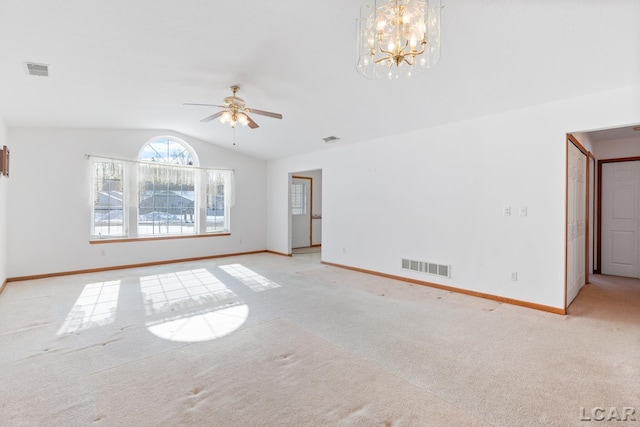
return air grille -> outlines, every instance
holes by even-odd
[[[49,75],[49,65],[45,64],[41,64],[29,62],[25,63],[26,69],[28,74],[33,76],[48,77]]]
[[[402,258],[402,268],[406,269],[444,277],[451,278],[451,266],[415,260],[406,259]]]

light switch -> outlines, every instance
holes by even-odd
[[[520,216],[523,217],[527,216],[528,210],[527,211],[527,206],[524,206],[520,207]]]

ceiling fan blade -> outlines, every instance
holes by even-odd
[[[251,108],[246,108],[246,111],[252,113],[270,117],[278,119],[282,119],[282,114],[265,111]]]
[[[245,117],[246,116],[248,120],[248,124],[249,128],[254,129],[259,127],[259,125],[250,117],[245,113]]]
[[[223,111],[219,111],[221,112],[218,112],[209,116],[208,116],[201,120],[201,122],[208,122],[216,118],[220,117],[223,113]]]
[[[202,106],[208,106],[213,107],[226,108],[226,107],[219,105],[210,104],[192,103],[184,103],[182,105]]]

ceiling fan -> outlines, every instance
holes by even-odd
[[[244,126],[249,126],[252,130],[260,126],[247,114],[249,113],[261,115],[278,119],[283,119],[281,114],[246,107],[243,99],[236,96],[239,89],[239,85],[234,85],[229,88],[234,95],[225,97],[223,101],[224,105],[189,103],[185,103],[182,105],[210,106],[222,108],[223,110],[206,117],[201,120],[201,122],[208,122],[219,117],[222,123],[229,123],[232,128],[235,128],[236,124],[239,123]]]

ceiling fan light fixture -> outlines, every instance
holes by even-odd
[[[227,111],[224,111],[221,116],[220,119],[221,123],[227,123],[232,121],[232,116],[231,112]]]
[[[247,126],[252,129],[256,129],[260,126],[250,117],[248,113],[260,115],[278,119],[282,119],[282,114],[246,107],[244,100],[236,96],[240,86],[235,85],[230,87],[233,95],[224,98],[224,105],[193,103],[184,103],[183,105],[205,106],[222,108],[222,110],[208,116],[201,120],[201,122],[208,122],[216,118],[220,118],[220,122],[224,124],[228,124],[234,129],[238,122],[243,126]]]
[[[440,24],[441,0],[366,0],[361,4],[359,20],[357,18],[357,58],[356,67],[359,72],[369,79],[391,79],[410,76],[425,71],[438,62],[440,58]]]
[[[247,126],[249,122],[248,117],[243,113],[238,113],[237,115],[238,119],[237,121],[243,126]]]

